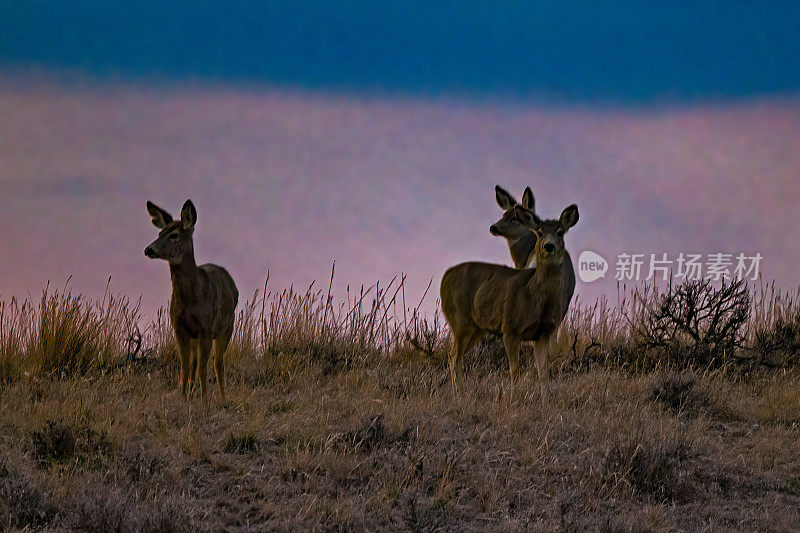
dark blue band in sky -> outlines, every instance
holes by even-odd
[[[687,101],[793,92],[800,88],[800,4],[793,2],[767,7],[759,1],[676,2],[622,1],[495,1],[383,2],[372,0],[337,2],[314,0],[290,1],[140,1],[0,1],[0,65],[8,69],[39,68],[77,70],[96,76],[130,77],[140,79],[197,79],[285,83],[315,89],[437,94],[452,92],[479,95],[539,96],[569,101],[639,103],[657,100]]]

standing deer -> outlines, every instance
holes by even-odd
[[[563,265],[566,255],[563,235],[579,221],[578,207],[574,204],[565,208],[558,220],[541,220],[531,210],[519,205],[513,206],[516,219],[536,234],[535,255],[537,268],[517,270],[501,265],[473,262],[462,263],[447,270],[442,278],[441,291],[442,310],[453,332],[454,342],[449,361],[452,382],[455,389],[461,373],[462,355],[471,348],[489,331],[502,336],[508,357],[511,379],[515,380],[519,372],[519,352],[521,341],[534,341],[534,353],[543,400],[545,396],[546,365],[551,337],[565,316],[569,301],[565,296],[567,281]]]
[[[498,184],[495,189],[497,203],[504,211],[502,218],[489,227],[492,235],[504,237],[507,241],[515,269],[536,268],[534,249],[536,244],[536,233],[532,231],[516,217],[514,207],[518,205],[516,200]],[[573,265],[569,253],[565,251],[565,256],[562,265],[566,282],[566,289],[564,293],[565,305],[568,305],[573,295],[575,286],[575,275]],[[531,187],[526,187],[522,199],[522,206],[535,213],[535,202]]]
[[[502,218],[490,226],[490,233],[495,236],[501,236],[506,238],[511,254],[515,269],[535,268],[535,257],[533,253],[536,242],[536,234],[518,220],[513,209],[519,203],[503,188],[498,185],[495,188],[496,201],[504,212]],[[526,187],[522,199],[522,206],[535,213],[533,192],[530,187]]]
[[[187,200],[182,207],[180,221],[174,221],[169,213],[149,201],[146,205],[154,226],[161,230],[157,239],[144,250],[146,257],[165,260],[169,262],[172,284],[172,294],[170,308],[170,317],[180,351],[181,392],[188,400],[195,376],[199,377],[202,398],[206,397],[207,363],[213,344],[216,376],[221,398],[225,399],[224,378],[224,355],[232,335],[238,298],[238,291],[232,278],[224,268],[213,264],[196,265],[193,247],[193,231],[198,216],[191,200]]]

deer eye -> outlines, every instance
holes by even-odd
[[[564,234],[564,232],[563,230],[559,230],[557,231],[557,235],[559,238],[563,238]]]

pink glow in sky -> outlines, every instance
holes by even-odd
[[[194,244],[198,261],[219,263],[229,269],[245,298],[262,285],[269,269],[272,289],[307,285],[313,278],[326,285],[332,261],[336,260],[338,286],[369,284],[406,272],[408,300],[418,298],[432,277],[435,289],[445,268],[466,259],[510,263],[506,242],[489,234],[488,228],[500,215],[492,189],[498,182],[519,197],[525,185],[532,185],[540,215],[555,218],[568,203],[577,203],[582,217],[566,240],[574,258],[586,248],[612,259],[618,252],[761,252],[763,277],[787,288],[796,286],[800,246],[793,228],[799,218],[800,100],[788,97],[661,109],[592,109],[438,99],[377,98],[220,87],[117,87],[71,88],[44,83],[0,84],[0,225],[0,297],[38,295],[48,279],[59,286],[71,275],[73,289],[95,298],[102,295],[108,275],[113,291],[142,298],[146,315],[168,300],[170,285],[167,265],[144,258],[143,249],[156,235],[144,206],[149,199],[177,215],[185,198],[192,198],[199,212]],[[617,292],[612,270],[606,280],[576,287],[584,299]]]

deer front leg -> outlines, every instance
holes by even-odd
[[[546,400],[546,385],[548,378],[547,359],[548,361],[549,352],[550,336],[542,336],[534,342],[534,354],[540,385],[543,404]]]
[[[519,354],[521,339],[517,336],[505,333],[503,335],[503,340],[509,360],[509,369],[512,382],[515,382],[519,375],[519,369],[520,365],[519,360]]]
[[[184,398],[188,398],[188,384],[190,369],[191,352],[192,350],[190,339],[181,337],[176,335],[178,345],[180,354],[180,368],[181,390],[181,394]]]

